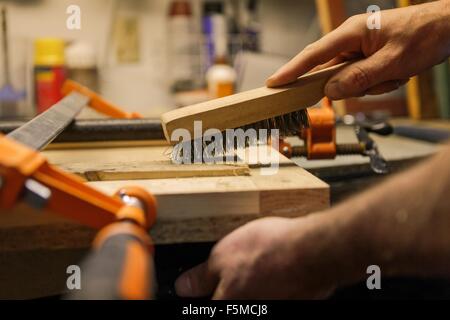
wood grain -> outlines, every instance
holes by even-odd
[[[149,179],[177,178],[196,177],[240,176],[250,175],[250,171],[248,165],[230,164],[217,165],[199,164],[175,165],[168,160],[166,161],[126,162],[100,163],[78,163],[66,164],[59,166],[64,170],[78,175],[89,181],[103,181],[126,180]]]
[[[89,182],[90,185],[108,194],[112,194],[121,187],[128,185],[138,185],[149,191],[156,197],[158,205],[158,216],[156,225],[152,228],[151,233],[156,244],[207,241],[216,241],[233,229],[245,222],[263,216],[281,216],[290,217],[301,216],[311,212],[322,210],[329,206],[329,186],[301,168],[293,165],[280,167],[276,175],[264,176],[259,168],[250,169],[249,176],[136,180],[128,181],[105,181]],[[89,244],[95,232],[90,229],[46,211],[34,210],[23,204],[11,211],[0,211],[0,251],[17,250],[32,250],[74,248],[84,247]]]
[[[65,170],[79,175],[89,181],[99,181],[122,180],[177,178],[196,177],[239,176],[249,175],[249,167],[253,168],[266,167],[273,163],[277,163],[281,166],[292,165],[292,161],[288,159],[270,147],[266,147],[266,153],[262,147],[250,147],[243,151],[242,158],[243,162],[224,164],[189,164],[177,165],[170,162],[169,157],[172,147],[166,144],[165,146],[161,146],[106,148],[93,149],[87,145],[85,149],[74,148],[64,149],[48,149],[44,153],[51,163],[55,164]],[[257,155],[257,157],[251,157],[250,154]]]
[[[137,147],[130,148],[49,150],[44,152],[50,162],[70,171],[83,175],[94,181],[88,182],[92,186],[108,194],[112,194],[125,185],[138,185],[152,193],[158,201],[158,223],[152,230],[156,243],[172,243],[217,240],[232,228],[246,221],[265,215],[298,216],[329,207],[329,186],[274,150],[273,155],[279,155],[280,167],[273,175],[267,176],[265,168],[257,163],[234,165],[174,165],[168,162],[164,153],[166,147]],[[86,245],[86,228],[52,214],[34,210],[22,205],[12,214],[0,214],[0,236],[2,249],[13,249],[19,246],[23,249],[52,248],[72,248]],[[42,232],[22,233],[25,228],[40,226]],[[18,228],[16,236],[12,235],[14,228]],[[216,224],[220,220],[224,228]],[[53,238],[52,234],[58,236],[57,240]],[[60,228],[65,232],[54,231]],[[216,231],[211,233],[212,225]],[[68,229],[67,225],[76,226]],[[35,239],[30,239],[34,233]]]

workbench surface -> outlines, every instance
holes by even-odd
[[[163,177],[153,174],[166,165],[167,156],[160,156],[158,164],[148,164],[150,148],[136,147],[133,154],[132,148],[51,150],[45,152],[51,162],[83,176],[89,180],[89,184],[111,194],[124,184],[139,184],[155,194],[159,202],[158,221],[151,233],[157,244],[165,244],[215,241],[238,226],[255,218],[269,215],[296,216],[324,209],[329,206],[330,197],[328,185],[287,159],[282,159],[280,170],[276,176],[262,176],[255,166],[228,168],[222,168],[211,176],[193,170],[183,178]],[[66,278],[65,268],[69,265],[78,263],[90,245],[95,231],[46,212],[35,211],[22,204],[11,212],[0,213],[0,284],[0,298],[30,298],[59,294]],[[438,145],[392,136],[385,138],[375,137],[381,152],[390,164],[405,164],[430,155],[440,149]],[[293,159],[297,163],[320,175],[326,176],[335,172],[358,172],[369,169],[367,159],[359,156],[351,156],[329,161],[307,161],[303,159]],[[351,142],[354,137],[350,130],[339,128],[338,133],[338,142]],[[131,165],[125,165],[133,162],[148,166],[146,170],[153,171],[146,179],[135,178],[143,173]],[[115,161],[122,164],[120,170],[112,165]],[[116,180],[124,175],[130,180]],[[170,175],[178,174],[175,169]]]

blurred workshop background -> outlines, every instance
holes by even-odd
[[[59,87],[65,78],[71,78],[84,84],[127,110],[136,111],[147,117],[158,117],[163,112],[185,105],[262,86],[267,76],[307,45],[337,26],[349,16],[366,12],[369,5],[377,5],[383,10],[407,4],[411,1],[380,0],[376,1],[312,0],[307,1],[285,0],[163,0],[11,0],[0,2],[2,13],[0,92],[0,120],[31,117],[47,108],[60,98]],[[334,104],[339,114],[365,112],[365,114],[433,119],[450,117],[449,80],[449,61],[411,80],[407,87],[385,95],[352,99]],[[83,117],[98,116],[85,111]]]
[[[267,77],[306,46],[337,27],[350,16],[367,12],[369,6],[376,5],[382,10],[423,2],[415,0],[76,0],[0,0],[0,132],[7,134],[61,99],[61,87],[65,79],[74,79],[124,109],[156,120],[164,112],[187,105],[263,86]],[[441,146],[437,143],[450,139],[450,71],[448,60],[410,80],[407,86],[386,94],[332,102],[338,117],[327,130],[337,151],[326,158],[307,159],[308,151],[303,134],[283,140],[279,149],[301,168],[283,164],[278,178],[266,178],[253,173],[259,170],[246,168],[245,178],[234,173],[222,182],[220,174],[183,168],[190,176],[181,183],[176,175],[186,177],[172,167],[169,148],[163,141],[160,123],[154,120],[109,126],[98,121],[80,120],[80,126],[65,131],[66,137],[42,151],[51,164],[85,178],[96,188],[109,193],[116,183],[139,179],[141,184],[156,194],[159,202],[158,215],[164,216],[155,237],[158,299],[176,298],[173,285],[180,272],[205,260],[215,240],[254,216],[276,215],[289,216],[298,209],[301,215],[336,204],[386,178],[385,171],[396,172],[438,151]],[[0,215],[0,298],[26,298],[59,297],[66,287],[66,266],[76,264],[85,256],[95,234],[93,230],[68,223],[59,217],[49,217],[30,213],[21,206],[22,214]],[[448,282],[411,282],[401,280],[383,283],[383,291],[367,290],[366,283],[337,293],[337,297],[379,298],[449,296]],[[104,117],[89,108],[84,108],[79,118]],[[394,134],[385,136],[381,129],[390,127]],[[89,131],[102,126],[103,130]]]

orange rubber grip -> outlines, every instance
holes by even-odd
[[[68,298],[77,299],[128,300],[139,300],[150,299],[154,297],[156,289],[155,273],[153,257],[153,245],[147,232],[141,227],[134,223],[127,221],[118,221],[106,227],[101,230],[94,241],[93,249],[81,266],[83,273],[81,290],[75,290],[74,294]]]

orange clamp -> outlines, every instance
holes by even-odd
[[[135,119],[144,118],[138,113],[129,113],[122,110],[121,108],[106,100],[99,95],[88,88],[72,80],[66,80],[62,88],[62,93],[64,96],[69,94],[74,91],[78,92],[90,98],[89,105],[90,107],[99,112],[110,117],[120,119]]]
[[[87,185],[84,180],[73,174],[67,173],[60,169],[49,164],[43,155],[5,136],[0,136],[0,174],[2,181],[0,188],[0,206],[4,208],[10,208],[18,201],[26,180],[30,178],[40,183],[49,189],[51,194],[45,208],[91,227],[100,228],[115,221],[122,219],[126,205],[118,198],[109,196]],[[145,208],[136,210],[147,210],[142,220],[143,227],[150,227],[156,219],[156,200],[144,190],[134,186],[132,196],[139,198],[144,204]]]
[[[335,113],[332,107],[331,101],[327,98],[324,98],[321,107],[308,109],[308,117],[309,127],[303,129],[300,133],[300,138],[304,140],[307,150],[307,159],[333,159],[336,155],[336,138]]]

